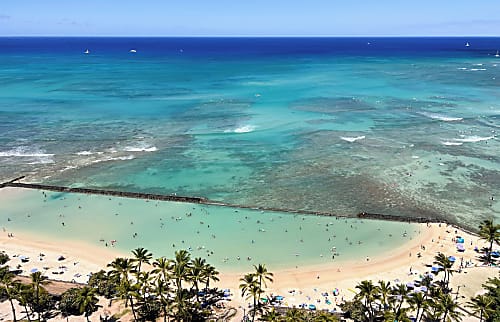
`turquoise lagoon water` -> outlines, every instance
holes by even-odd
[[[0,179],[6,180],[23,174],[32,182],[123,190],[199,196],[231,203],[329,212],[341,215],[352,215],[362,211],[407,216],[425,216],[445,219],[473,229],[484,218],[499,217],[500,204],[500,143],[497,136],[500,126],[500,58],[493,56],[500,45],[500,38],[375,38],[222,39],[202,38],[1,38],[0,44]],[[82,54],[88,47],[90,54]]]
[[[273,270],[314,265],[329,264],[340,267],[347,261],[360,260],[389,251],[416,236],[421,228],[416,224],[350,219],[330,217],[256,211],[252,210],[169,202],[159,202],[101,196],[47,192],[28,190],[9,201],[0,203],[0,226],[17,235],[27,233],[40,237],[63,242],[68,239],[83,242],[100,247],[111,247],[111,240],[117,240],[115,248],[125,254],[138,247],[144,247],[153,252],[156,257],[163,256],[172,257],[175,250],[188,249],[192,255],[205,258],[220,270],[240,272],[251,269],[253,264],[264,263]]]

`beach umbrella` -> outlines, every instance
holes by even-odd
[[[431,268],[432,273],[433,272],[439,272],[440,268],[441,267],[433,266]]]
[[[415,286],[413,282],[409,282],[406,284],[407,288],[414,288]]]
[[[23,255],[20,255],[19,258],[20,260],[24,260],[28,259],[28,257]]]
[[[449,256],[448,259],[449,261],[454,262],[456,261],[456,258],[453,256]]]
[[[32,273],[33,273],[40,271],[36,268],[33,268],[29,271]]]
[[[464,243],[464,238],[459,237],[455,240],[457,240],[457,243]]]
[[[421,286],[420,289],[422,292],[427,292],[427,290],[428,290],[426,286]]]
[[[310,309],[308,310],[316,310],[316,306],[313,304],[309,304],[308,308]]]
[[[280,301],[281,301],[285,298],[283,296],[277,295],[279,296],[275,296],[275,300]]]

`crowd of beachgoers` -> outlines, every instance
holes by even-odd
[[[392,313],[421,317],[431,312],[412,309],[410,297],[416,294],[426,295],[436,303],[452,299],[455,305],[451,309],[459,319],[474,320],[473,309],[462,311],[466,303],[475,303],[471,299],[485,292],[482,286],[489,280],[490,285],[498,275],[498,249],[499,227],[491,222],[493,231],[491,247],[485,234],[475,235],[445,224],[433,223],[421,224],[423,233],[390,253],[345,263],[344,267],[335,269],[328,265],[321,265],[280,270],[272,272],[264,265],[255,265],[255,271],[250,273],[221,272],[201,258],[192,258],[188,251],[180,250],[176,251],[174,260],[160,257],[155,260],[150,252],[141,248],[134,250],[133,255],[117,253],[115,249],[109,248],[104,249],[70,242],[66,244],[55,244],[16,234],[12,237],[7,231],[0,238],[1,247],[9,260],[4,262],[13,281],[18,276],[29,276],[22,282],[32,286],[34,276],[43,281],[38,287],[42,289],[57,281],[68,281],[61,287],[67,291],[73,287],[85,290],[95,306],[87,311],[74,307],[72,312],[75,316],[87,314],[91,320],[122,315],[121,320],[134,320],[149,310],[140,305],[146,305],[145,296],[153,294],[154,280],[158,281],[159,267],[164,266],[163,275],[169,312],[175,317],[180,311],[177,301],[186,300],[194,306],[192,311],[203,316],[228,315],[239,321],[245,316],[250,319],[255,311],[260,318],[275,314],[279,317],[284,308],[294,308],[300,311],[329,313],[335,318],[344,314],[381,315],[385,310],[364,311],[362,306],[355,307],[367,288],[378,294],[385,288],[390,288],[389,292],[396,292],[398,287],[407,292],[408,300],[400,305],[405,310]],[[33,319],[37,316],[36,305],[24,307],[18,297],[14,297],[13,309],[26,319],[28,311]],[[13,319],[9,300],[0,305],[1,319]],[[438,285],[445,293],[429,296],[433,285]],[[161,305],[149,308],[160,316],[164,314]],[[51,318],[55,320],[65,318],[53,308]],[[378,295],[372,299],[383,307],[389,303],[381,303]],[[113,287],[103,286],[110,281],[118,284]],[[434,308],[433,314],[444,314],[442,310]],[[131,307],[139,309],[134,313],[130,312]],[[126,287],[120,284],[127,278]],[[4,279],[2,287],[9,287]],[[193,272],[194,267],[198,267],[199,273]],[[77,292],[69,295],[77,298]],[[45,281],[54,281],[45,286]],[[119,281],[109,280],[113,276]],[[59,290],[58,298],[64,293]],[[186,265],[181,270],[178,265]],[[133,304],[125,303],[131,299]]]

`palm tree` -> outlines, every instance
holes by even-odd
[[[139,272],[136,274],[137,286],[137,291],[140,296],[142,301],[146,303],[146,298],[150,291],[152,280],[153,282],[153,276],[152,278],[151,272]]]
[[[244,277],[240,279],[240,283],[239,287],[241,290],[242,297],[253,298],[252,317],[252,322],[254,322],[257,309],[257,298],[262,291],[257,280],[255,275],[251,273],[244,275]]]
[[[453,263],[447,256],[440,252],[435,256],[435,259],[434,264],[441,266],[443,271],[444,271],[443,283],[446,291],[448,290],[449,281],[450,277],[451,276],[453,271],[452,270]]]
[[[444,322],[451,321],[461,321],[461,319],[462,313],[458,311],[459,306],[457,302],[456,303],[450,294],[441,294],[443,295],[439,298],[440,304],[441,312],[443,316],[442,319]]]
[[[189,279],[192,283],[193,284],[192,288],[194,288],[196,292],[196,299],[199,303],[199,283],[201,283],[205,282],[206,277],[204,273],[204,272],[206,265],[206,260],[199,257],[196,257],[192,262],[192,266],[190,267],[189,274]]]
[[[131,251],[134,256],[134,261],[138,263],[137,267],[137,271],[140,272],[141,270],[141,264],[143,263],[150,264],[150,260],[152,259],[152,253],[145,249],[141,247]]]
[[[376,286],[370,281],[364,280],[359,283],[355,288],[359,289],[359,293],[355,296],[363,300],[362,304],[366,313],[368,313],[368,321],[373,322],[375,317],[374,309],[372,304],[379,298],[380,294],[379,295],[380,290],[378,286]]]
[[[396,317],[400,317],[401,313],[401,309],[403,304],[408,298],[409,291],[406,285],[404,284],[398,284],[393,288],[392,292],[395,297],[398,301],[399,302],[393,309],[393,311]]]
[[[160,303],[164,318],[164,321],[167,321],[167,308],[170,302],[169,301],[169,296],[168,298],[169,291],[168,282],[160,278],[158,278],[157,277],[155,286],[153,290]]]
[[[419,322],[421,319],[423,314],[421,315],[425,309],[427,304],[426,298],[426,294],[424,294],[421,292],[415,292],[410,295],[408,301],[410,305],[410,306],[416,310],[415,317],[416,322]],[[420,319],[419,317],[420,314]]]
[[[388,304],[388,295],[391,293],[390,282],[386,282],[382,280],[379,280],[379,285],[378,285],[380,292],[382,303],[382,304],[385,310]]]
[[[42,275],[42,273],[38,271],[30,274],[31,280],[31,285],[33,289],[34,293],[35,307],[37,308],[38,318],[39,322],[40,320],[40,313],[41,313],[39,309],[40,299],[40,294],[41,290],[44,290],[43,285],[45,285],[49,283],[48,279],[47,277]]]
[[[205,266],[204,270],[204,274],[206,278],[205,280],[206,284],[205,288],[208,289],[209,289],[210,281],[211,280],[215,282],[219,281],[218,274],[219,276],[219,273],[214,266],[211,265],[207,263]]]
[[[491,220],[484,220],[482,224],[480,224],[479,229],[480,229],[479,234],[480,238],[483,239],[489,243],[489,247],[487,257],[487,262],[491,264],[491,254],[493,246],[493,243],[500,244],[500,225],[495,225],[493,224],[493,220],[489,219]]]
[[[490,296],[484,295],[478,295],[475,297],[471,298],[471,302],[468,302],[467,306],[472,309],[475,314],[479,314],[480,316],[480,322],[482,322],[484,317],[485,320],[487,320],[494,310],[492,306],[493,306],[494,301],[493,300]]]
[[[266,279],[267,280],[272,283],[273,281],[273,273],[269,272],[263,263],[258,265],[254,265],[255,270],[254,275],[258,278],[259,284],[259,286],[262,290],[262,282],[264,282],[264,287],[267,287]]]
[[[134,266],[132,260],[125,258],[116,258],[106,266],[113,268],[108,273],[110,276],[118,279],[118,285],[117,289],[120,296],[125,299],[125,307],[128,307],[129,297],[127,294],[127,290],[129,289],[130,283],[129,275],[135,271]]]
[[[96,290],[88,286],[84,286],[84,287],[79,289],[75,301],[75,305],[78,306],[80,314],[84,314],[88,322],[89,320],[89,316],[99,308],[97,304],[99,300],[96,295]]]
[[[15,280],[14,279],[14,274],[9,272],[6,272],[2,277],[0,281],[0,290],[4,291],[6,296],[10,303],[12,312],[13,320],[15,322],[17,322],[16,313],[16,312],[13,301],[16,297],[16,290],[19,289],[20,282]]]
[[[31,293],[32,289],[30,285],[27,285],[19,283],[14,286],[15,288],[15,294],[17,295],[16,299],[17,299],[20,305],[24,307],[26,315],[27,315],[28,322],[31,322],[31,313],[28,308],[29,300],[30,302]]]
[[[160,274],[164,282],[168,281],[168,276],[169,272],[171,269],[173,264],[171,260],[164,257],[160,257],[153,262],[153,266],[156,268],[152,270],[152,273],[156,274]]]
[[[175,259],[173,264],[172,273],[173,277],[174,277],[177,288],[177,293],[181,292],[182,288],[182,281],[187,279],[191,265],[190,262],[190,255],[188,251],[184,250],[180,250],[175,252]]]

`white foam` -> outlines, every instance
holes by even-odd
[[[124,151],[129,152],[154,152],[158,150],[157,147],[153,146],[138,146],[136,147],[130,146],[124,148]]]
[[[4,151],[0,152],[0,157],[50,157],[54,156],[54,154],[42,153],[42,151],[36,150],[35,151],[31,151],[25,147],[17,147],[17,148],[6,151]]]
[[[440,114],[427,112],[422,112],[420,114],[432,119],[435,119],[447,122],[460,121],[464,119],[460,117],[452,117]]]
[[[78,155],[92,155],[93,153],[89,151],[81,151],[76,153]]]
[[[133,155],[127,155],[129,156],[112,157],[108,157],[101,159],[93,160],[92,163],[96,163],[112,161],[122,161],[135,159],[135,156]]]
[[[472,71],[485,71],[488,69],[482,68],[472,68],[468,70]]]
[[[50,153],[44,153],[46,152],[37,148],[32,148],[25,146],[20,146],[13,149],[5,151],[0,151],[0,157],[6,157],[23,158],[25,162],[28,161],[27,164],[43,164],[54,163],[53,156],[55,155]]]
[[[473,143],[490,140],[495,138],[495,136],[484,137],[476,136],[467,136],[461,135],[462,138],[458,139],[454,139],[454,141],[459,142],[469,143]]]
[[[359,136],[357,137],[339,137],[343,140],[348,142],[352,142],[350,143],[360,140],[365,139],[365,136]]]
[[[256,126],[252,125],[244,125],[232,130],[225,130],[224,133],[247,133],[252,132],[255,130]]]
[[[446,141],[442,141],[441,143],[446,146],[459,146],[463,144],[462,142],[456,142]]]

